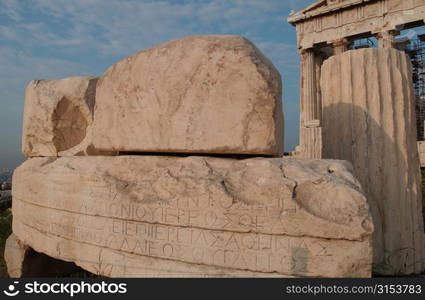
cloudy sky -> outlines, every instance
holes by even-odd
[[[32,79],[55,79],[69,76],[82,75],[99,76],[113,63],[137,51],[174,39],[195,34],[235,34],[244,36],[256,44],[272,61],[282,74],[284,88],[285,136],[286,151],[292,150],[296,146],[298,139],[298,103],[299,69],[294,28],[285,21],[291,10],[298,10],[314,2],[313,0],[120,0],[0,0],[0,168],[14,168],[24,160],[21,154],[21,141],[22,119],[25,85]]]

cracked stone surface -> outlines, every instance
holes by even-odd
[[[97,85],[96,104],[94,120],[94,144],[97,148],[108,151],[227,154],[243,154],[277,156],[283,156],[283,125],[281,76],[269,60],[249,41],[239,36],[213,36],[194,36],[172,41],[127,57],[110,67],[102,76]]]
[[[367,202],[358,182],[353,178],[351,165],[345,162],[262,158],[240,160],[205,157],[121,156],[117,157],[84,157],[32,158],[19,167],[14,174],[13,232],[23,241],[38,251],[59,259],[71,261],[93,273],[114,277],[277,277],[305,276],[310,277],[371,277],[373,226]]]
[[[110,153],[97,151],[92,144],[92,132],[93,112],[95,101],[96,83],[98,78],[92,77],[71,77],[57,80],[32,80],[28,85],[26,90],[22,142],[22,151],[26,157],[49,156],[64,156],[81,155],[112,154]]]

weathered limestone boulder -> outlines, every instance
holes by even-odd
[[[108,151],[137,152],[188,153],[225,154],[245,154],[279,156],[283,156],[283,117],[281,99],[281,78],[279,73],[268,59],[249,41],[239,36],[213,36],[194,36],[169,42],[133,55],[120,61],[109,68],[100,79],[97,85],[96,104],[94,120],[94,144],[97,148]]]
[[[92,144],[92,134],[93,112],[95,101],[96,86],[97,78],[91,77],[71,77],[58,80],[32,80],[28,85],[26,89],[24,117],[22,141],[22,150],[25,156],[29,157],[44,156],[94,155],[99,153]]]
[[[323,65],[321,82],[323,111],[323,158],[348,160],[353,163],[356,176],[360,181],[370,203],[375,224],[374,257],[375,272],[390,275],[419,273],[425,269],[425,252],[421,197],[421,183],[416,136],[413,87],[410,62],[404,53],[393,49],[365,49],[347,52],[330,58]]]
[[[28,277],[46,277],[70,274],[71,273],[79,269],[74,263],[67,262],[55,259],[41,253],[38,253],[26,245],[13,234],[12,233],[6,241],[4,257],[6,263],[9,276],[13,278]]]
[[[242,160],[205,157],[120,156],[116,157],[86,157],[32,158],[15,170],[13,181],[13,232],[23,241],[38,251],[59,259],[71,261],[93,273],[114,277],[288,277],[292,276],[323,277],[367,277],[371,275],[373,226],[366,199],[352,174],[350,165],[344,162],[261,158]]]

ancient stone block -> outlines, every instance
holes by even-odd
[[[202,153],[213,154],[245,154],[279,156],[283,156],[283,117],[281,101],[281,78],[279,73],[268,59],[249,41],[239,36],[194,36],[169,42],[133,55],[120,61],[109,68],[100,79],[97,85],[96,104],[94,123],[94,144],[97,148],[108,151],[139,152]]]
[[[8,275],[13,278],[28,277],[52,277],[60,275],[66,275],[76,271],[78,268],[74,263],[58,260],[50,257],[45,254],[36,252],[17,238],[15,234],[11,234],[6,241],[4,257],[7,267]]]
[[[30,157],[43,156],[95,155],[100,153],[92,146],[92,132],[93,112],[95,101],[95,95],[97,78],[91,77],[71,77],[58,80],[34,80],[29,83],[26,89],[24,117],[22,141],[22,150],[25,156]]]
[[[394,49],[364,49],[347,52],[329,59],[323,65],[321,86],[323,107],[323,157],[329,159],[343,159],[353,163],[356,176],[360,181],[370,203],[375,224],[374,261],[376,272],[390,275],[419,273],[425,269],[424,231],[421,198],[421,186],[415,124],[414,99],[410,62],[404,53]]]
[[[107,276],[226,277],[309,276],[342,277],[371,276],[371,238],[373,227],[365,197],[351,172],[351,165],[342,162],[260,158],[243,160],[202,157],[122,156],[118,157],[90,157],[38,158],[30,159],[14,172],[13,232],[34,249],[54,257],[75,262],[91,272]]]

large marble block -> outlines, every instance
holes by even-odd
[[[281,76],[273,65],[252,43],[240,36],[224,35],[193,36],[172,41],[132,55],[114,64],[101,76],[97,85],[96,104],[94,119],[94,146],[105,151],[172,153],[241,154],[277,156],[283,156],[283,116],[281,99],[282,93]]]
[[[340,161],[325,161],[261,158],[241,160],[204,157],[121,156],[117,157],[87,157],[33,158],[21,165],[14,173],[13,232],[23,241],[38,251],[54,257],[74,262],[89,271],[107,276],[232,277],[304,276],[309,277],[367,277],[371,275],[373,225],[366,199],[348,164]]]

